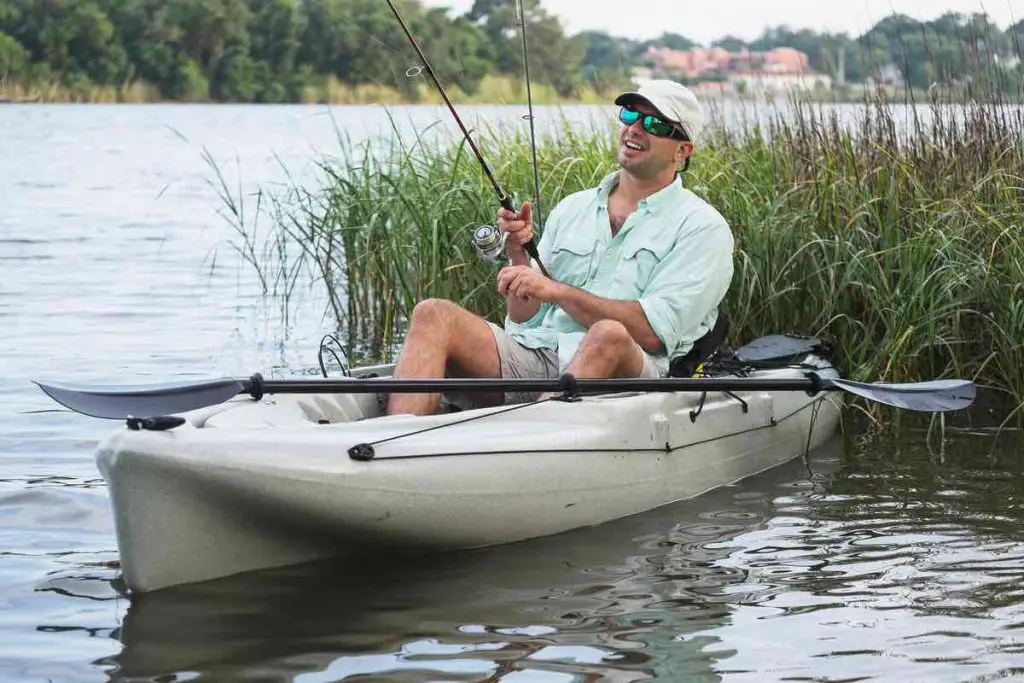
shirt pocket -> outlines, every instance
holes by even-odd
[[[613,285],[614,289],[611,296],[621,298],[636,299],[643,295],[653,279],[655,269],[667,255],[672,246],[671,241],[655,239],[645,236],[631,237],[623,247],[621,260],[616,269]]]
[[[554,278],[564,283],[577,288],[581,287],[589,280],[595,256],[596,242],[595,238],[579,235],[572,235],[553,245],[551,249],[551,262],[549,270]]]

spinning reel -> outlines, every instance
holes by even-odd
[[[506,245],[508,234],[491,225],[481,225],[474,230],[472,236],[472,242],[475,249],[482,258],[490,263],[497,265],[508,263],[508,257],[506,251]]]

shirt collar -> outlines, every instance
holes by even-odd
[[[681,175],[677,173],[671,183],[657,192],[641,200],[638,205],[638,209],[643,211],[647,214],[653,213],[668,205],[682,193],[683,188]],[[596,190],[600,206],[605,206],[610,193],[618,183],[619,177],[619,171],[614,171],[603,178]]]

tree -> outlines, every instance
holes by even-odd
[[[734,36],[728,35],[712,43],[712,47],[718,47],[730,52],[741,52],[746,46],[746,42],[739,38]]]
[[[27,70],[30,63],[30,56],[28,51],[14,38],[0,31],[0,81],[5,81],[9,78],[15,80],[19,80],[27,76]]]
[[[581,72],[587,49],[586,40],[578,37],[571,39],[566,36],[560,21],[546,12],[540,5],[539,0],[522,0],[523,22],[526,26],[530,51],[531,76],[535,76],[537,81],[551,85],[562,95],[571,94],[582,82]],[[506,0],[476,0],[466,17],[483,31],[491,46],[491,54],[498,70],[503,73],[520,76],[523,72],[519,6]]]
[[[663,32],[659,37],[651,41],[644,43],[642,49],[644,51],[650,47],[658,47],[684,51],[699,47],[699,44],[682,35],[669,32]]]

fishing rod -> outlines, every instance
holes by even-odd
[[[498,196],[498,200],[502,207],[511,212],[517,212],[510,197],[500,185],[455,108],[416,39],[401,15],[393,0],[386,0],[388,5],[421,62],[425,70],[448,108]],[[478,249],[497,246],[499,251],[503,248],[505,237],[483,229],[493,230],[490,225],[477,229],[474,239]],[[547,277],[551,277],[540,258],[535,241],[531,238],[524,246],[525,251],[536,261],[542,273]]]
[[[527,38],[527,30],[525,18],[525,9],[522,0],[516,0],[516,5],[520,26],[523,52],[524,74],[527,93],[528,118],[530,129],[531,147],[535,194],[534,213],[537,217],[535,224],[543,225],[541,202],[541,195],[534,118],[531,81],[529,65]]]

